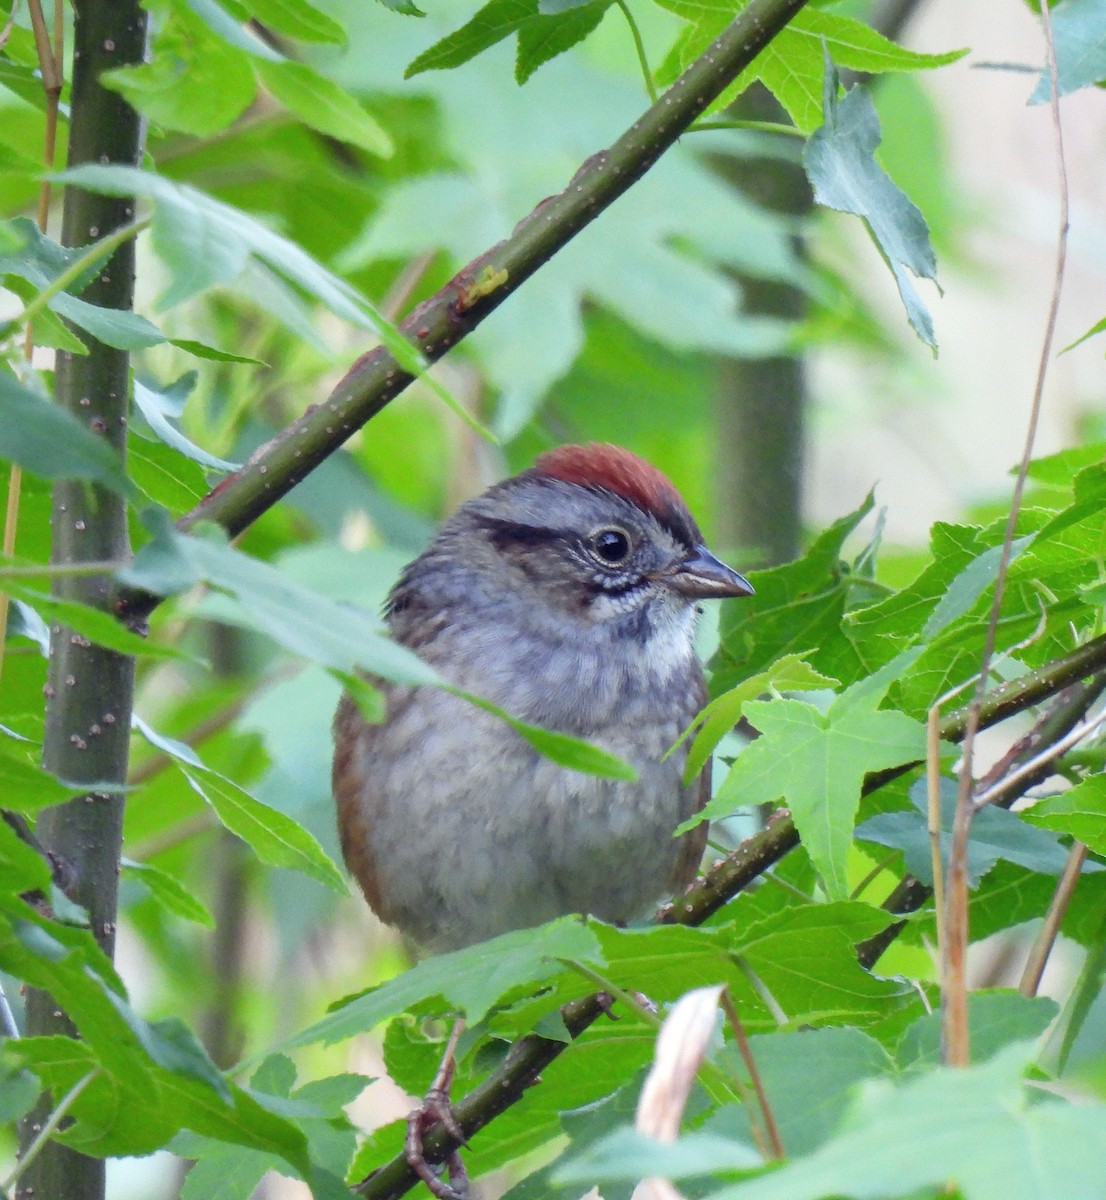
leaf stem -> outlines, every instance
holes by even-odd
[[[120,246],[148,228],[151,219],[146,218],[119,228],[89,246],[86,251],[36,295],[15,319],[15,324],[28,323],[54,299],[93,265],[109,257]]]
[[[658,94],[651,70],[648,63],[648,58],[640,30],[626,0],[616,0],[616,5],[622,12],[629,27],[643,76],[646,89],[652,103],[656,103],[658,99]]]
[[[101,1068],[97,1066],[76,1082],[49,1115],[34,1138],[28,1145],[11,1173],[0,1187],[5,1194],[10,1191],[38,1156],[81,1093],[101,1072]]]
[[[794,126],[779,122],[744,119],[720,119],[698,121],[688,128],[687,133],[696,133],[726,130],[744,130],[781,135],[802,140],[806,140],[806,133]],[[876,584],[876,581],[864,581],[870,585]]]
[[[752,1084],[756,1094],[764,1126],[772,1152],[771,1157],[776,1160],[783,1160],[786,1156],[777,1122],[736,1006],[728,988],[723,988],[721,995],[721,1002],[738,1044],[739,1051],[749,1073]]]
[[[1019,987],[1021,994],[1032,997],[1036,995],[1046,965],[1059,932],[1060,926],[1080,877],[1088,852],[1087,846],[1077,840],[1071,847],[1067,862],[1059,879],[1045,918],[1032,947],[1024,968]]]

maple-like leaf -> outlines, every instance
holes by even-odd
[[[853,685],[836,698],[825,712],[806,702],[792,699],[746,703],[744,716],[762,735],[743,750],[716,794],[697,819],[714,819],[732,814],[740,806],[783,803],[789,807],[802,841],[833,900],[847,897],[846,863],[865,774],[925,757],[925,729],[922,723],[900,712],[878,709],[892,681],[913,660],[914,654],[901,656],[873,675]]]

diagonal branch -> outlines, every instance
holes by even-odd
[[[608,148],[588,157],[562,192],[540,202],[516,227],[511,235],[471,261],[440,290],[417,307],[398,327],[432,363],[458,344],[550,258],[634,184],[727,87],[802,7],[808,0],[753,0],[657,102]],[[384,345],[359,358],[322,404],[312,407],[252,456],[251,460],[207,495],[179,524],[186,529],[203,520],[215,521],[234,536],[252,523],[414,381]],[[148,614],[160,601],[152,595],[124,594],[117,608],[132,621]]]

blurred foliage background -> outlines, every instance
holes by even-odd
[[[456,504],[560,441],[614,440],[648,457],[673,478],[722,555],[744,569],[792,560],[816,529],[854,510],[874,485],[877,507],[851,552],[883,534],[873,587],[904,586],[929,562],[925,532],[934,519],[988,521],[1003,512],[1024,428],[1051,273],[1054,191],[1048,107],[1025,105],[1041,63],[1040,33],[1030,8],[931,0],[893,5],[854,2],[816,10],[869,23],[921,55],[972,49],[938,70],[882,75],[868,83],[884,136],[877,160],[924,216],[938,257],[940,287],[918,285],[935,323],[938,358],[913,334],[880,253],[856,219],[815,207],[801,165],[803,139],[753,126],[790,119],[759,83],[725,112],[733,127],[693,132],[433,371],[458,404],[500,438],[489,443],[418,382],[237,540],[237,547],[329,599],[377,610],[398,571]],[[152,60],[115,73],[112,84],[148,118],[147,168],[234,207],[302,249],[396,320],[494,241],[631,122],[649,100],[638,51],[662,78],[687,34],[681,5],[621,4],[580,7],[592,36],[547,63],[532,43],[510,37],[453,70],[404,71],[477,11],[469,0],[427,6],[421,18],[366,0],[277,5],[151,0]],[[224,827],[159,743],[136,739],[127,806],[119,964],[137,1006],[152,1018],[186,1015],[217,1064],[228,1068],[301,1030],[333,999],[396,974],[407,956],[360,902],[300,871],[263,864]],[[139,237],[138,304],[168,339],[135,353],[135,380],[145,397],[128,434],[129,463],[143,499],[181,517],[222,477],[328,391],[372,338],[287,274],[281,259],[193,235],[179,215]],[[330,722],[341,683],[259,632],[245,604],[200,586],[160,607],[151,639],[184,650],[183,660],[141,662],[136,709],[159,734],[191,745],[206,765],[301,824],[337,859],[329,784]],[[1101,316],[1104,218],[1099,165],[1106,128],[1100,90],[1065,100],[1073,194],[1072,267],[1057,344],[1073,342]],[[14,218],[35,206],[45,119],[28,15],[17,6],[0,62],[0,212]],[[1091,340],[1054,364],[1041,450],[1095,441],[1103,435],[1101,347]],[[3,675],[4,707],[25,735],[41,737],[42,629],[17,606]],[[301,1078],[342,1071],[383,1076],[380,1044],[362,1040],[300,1052]],[[48,485],[25,476],[15,554],[33,563],[49,560]],[[113,1166],[111,1195],[176,1195],[180,1166],[166,1155]],[[394,1119],[407,1105],[394,1083],[378,1078],[350,1110],[361,1129]],[[391,1027],[391,1068],[410,1057],[409,1087],[432,1059],[414,1027]],[[927,951],[916,942],[893,948],[880,970],[934,979]],[[981,981],[1005,983],[1002,948],[977,957]],[[42,326],[35,362],[48,377],[58,329]],[[266,1195],[290,1195],[303,1186],[269,1177]],[[210,1175],[193,1178],[185,1195],[213,1194]],[[833,55],[841,68],[871,69],[864,56]],[[857,879],[874,861],[857,852]],[[134,515],[136,545],[150,536]]]

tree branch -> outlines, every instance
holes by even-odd
[[[398,327],[432,363],[460,342],[549,259],[636,182],[808,1],[804,0],[753,0],[661,97],[615,143],[586,159],[563,192],[541,201],[508,237],[468,263],[440,290],[417,307]],[[201,520],[215,521],[233,536],[251,524],[414,381],[383,344],[359,358],[322,404],[314,406],[254,454],[246,465],[223,481],[179,522],[185,530]],[[130,620],[139,620],[157,606],[158,597],[125,591],[116,607]]]

